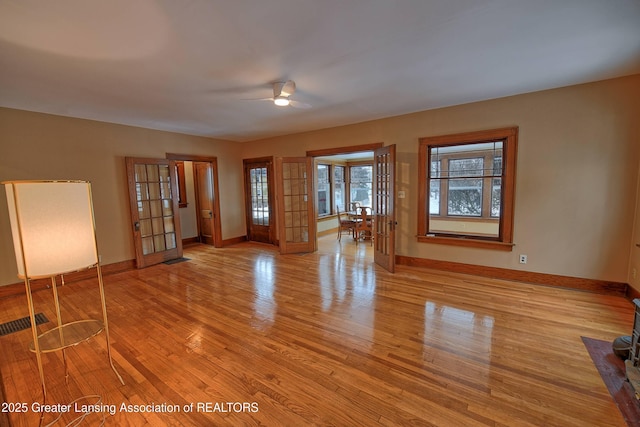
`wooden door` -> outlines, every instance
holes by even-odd
[[[375,194],[374,199],[374,262],[393,273],[395,269],[395,233],[396,223],[394,206],[395,198],[395,145],[391,145],[374,150],[374,165],[373,169]]]
[[[272,179],[273,171],[273,163],[271,158],[262,158],[258,159],[244,159],[245,181],[247,236],[248,240],[266,243],[273,243],[275,234],[274,230],[273,187]]]
[[[210,245],[214,245],[214,190],[213,181],[212,164],[208,162],[193,162],[196,199],[196,212],[198,227],[198,240],[202,243]]]
[[[278,227],[280,252],[284,254],[291,253],[312,252],[316,250],[316,231],[315,210],[313,200],[313,162],[311,157],[302,157],[298,158],[276,158],[276,180],[278,184],[277,200],[278,214]]]
[[[126,157],[126,164],[129,192],[131,217],[137,267],[141,268],[169,260],[182,257],[182,243],[181,238],[178,205],[177,183],[174,160],[160,159],[136,158]]]

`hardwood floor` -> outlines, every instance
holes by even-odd
[[[104,334],[68,350],[69,384],[65,385],[61,353],[49,353],[43,356],[50,403],[66,404],[82,396],[99,395],[106,426],[186,426],[235,425],[295,426],[314,425],[357,426],[624,426],[624,422],[581,341],[581,336],[609,340],[631,333],[633,317],[632,303],[619,297],[399,266],[393,275],[372,264],[371,247],[329,236],[321,238],[318,253],[284,256],[268,245],[244,243],[221,249],[198,245],[184,250],[190,261],[105,276],[105,286],[115,364],[126,383],[122,386],[108,365]],[[39,422],[33,406],[42,399],[35,356],[26,349],[32,337],[29,330],[0,337],[0,359],[6,402],[27,403],[27,413],[9,413],[13,426],[34,426]],[[64,285],[60,290],[64,318],[99,316],[99,305],[93,280]],[[27,316],[25,297],[0,299],[0,323]],[[35,293],[36,309],[55,319],[49,290]],[[66,424],[77,415],[74,408],[62,417]],[[87,425],[99,425],[100,414],[92,414]],[[96,397],[77,404],[97,403]],[[157,412],[128,412],[137,408]],[[47,413],[45,423],[55,418]]]

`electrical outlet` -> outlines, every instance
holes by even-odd
[[[637,278],[637,272],[636,268],[633,268],[632,271],[632,278],[635,279]]]
[[[527,255],[523,254],[519,255],[519,262],[522,264],[526,264],[527,262]]]

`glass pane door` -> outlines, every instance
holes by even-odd
[[[389,271],[394,273],[395,265],[395,230],[396,226],[394,205],[395,203],[395,145],[391,145],[374,150],[374,185],[375,189],[374,220],[374,259],[376,264],[380,265]]]
[[[312,186],[312,158],[301,157],[303,158],[277,158],[277,169],[280,198],[279,199],[279,228],[281,253],[310,252],[314,251],[316,243],[315,226],[315,216],[313,203],[311,199],[313,193]]]
[[[245,197],[247,228],[247,235],[249,240],[265,243],[273,243],[275,239],[274,207],[272,206],[273,198],[272,180],[273,166],[271,158],[262,158],[258,159],[246,159],[243,161],[244,165],[245,183]]]
[[[172,208],[170,175],[168,165],[135,164],[135,174],[138,212],[142,245],[144,255],[176,248],[176,240],[174,222],[174,213]]]
[[[177,193],[175,186],[174,166],[172,161],[161,159],[141,159],[127,158],[127,169],[129,180],[132,220],[134,227],[134,238],[138,266],[142,267],[182,256],[181,238],[179,232],[179,221],[176,221],[177,207]]]

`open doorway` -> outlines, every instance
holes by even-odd
[[[330,247],[331,239],[336,242],[335,251],[343,251],[343,245],[358,245],[351,236],[344,236],[338,241],[337,237],[340,223],[340,216],[346,216],[354,214],[356,206],[372,208],[374,196],[373,187],[373,176],[374,150],[381,147],[381,143],[306,152],[307,155],[314,158],[316,193],[314,199],[317,215],[317,226],[318,236],[325,248]],[[373,259],[373,252],[364,250],[368,245],[360,245],[363,249],[362,254],[369,258]]]
[[[338,227],[338,214],[349,215],[354,215],[357,207],[365,207],[371,209],[373,202],[373,152],[368,151],[340,155],[326,156],[315,158],[316,191],[315,198],[317,217],[318,231],[321,236],[335,231]]]
[[[317,157],[314,160],[316,192],[314,199],[317,214],[316,219],[318,233],[317,244],[318,250],[323,253],[352,257],[360,265],[371,265],[374,261],[374,254],[371,240],[367,241],[360,240],[360,233],[356,228],[356,223],[362,223],[360,217],[360,208],[366,208],[371,209],[373,201],[373,151],[368,151]]]
[[[346,211],[354,208],[352,203],[357,202],[361,207],[371,203],[370,211],[364,211],[361,224],[366,224],[365,228],[374,247],[374,262],[392,273],[395,269],[395,231],[397,224],[395,220],[395,167],[396,145],[384,146],[382,142],[366,145],[311,151],[307,152],[307,156],[315,159],[316,168],[315,172],[316,188],[315,203],[318,213],[317,221],[326,220],[331,225],[337,228],[339,219],[332,217],[341,203]],[[340,156],[372,151],[372,161],[347,163],[344,168],[322,166],[321,159],[330,158],[336,159]],[[338,180],[340,174],[344,176],[345,186],[340,187]],[[319,234],[325,228],[318,225]],[[356,231],[361,227],[356,226]]]
[[[198,243],[212,245],[218,248],[222,246],[220,217],[219,212],[217,172],[217,158],[172,154],[167,154],[167,158],[175,160],[178,178],[179,208],[179,213],[183,244]]]

